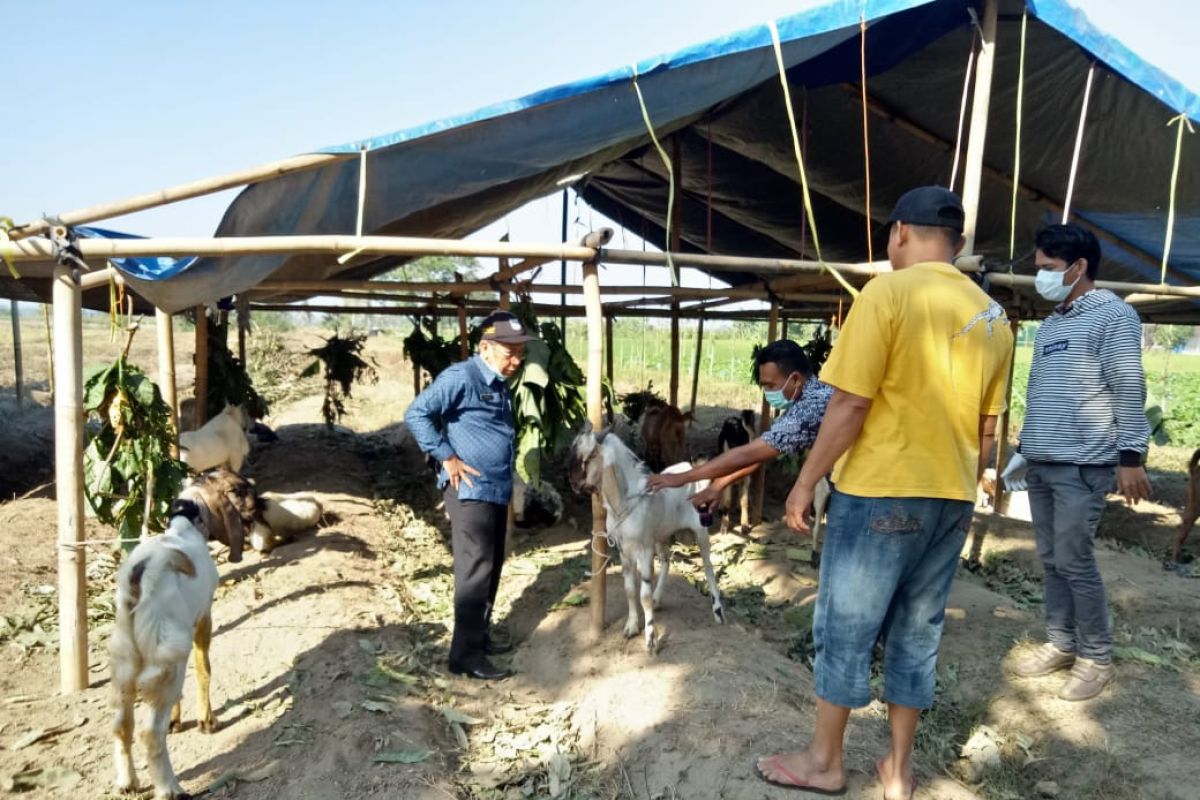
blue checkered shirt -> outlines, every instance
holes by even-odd
[[[455,456],[481,473],[479,477],[471,476],[474,487],[460,481],[458,492],[459,499],[484,501],[506,506],[511,500],[515,454],[512,397],[506,382],[477,355],[470,359],[453,365],[443,371],[411,404],[405,415],[405,421],[421,450],[441,462]],[[444,488],[449,481],[444,465],[439,471],[438,488]]]
[[[805,385],[800,399],[787,408],[774,422],[769,430],[762,434],[762,440],[777,451],[784,454],[797,454],[811,447],[816,438],[828,403],[833,393],[833,389],[812,376]]]

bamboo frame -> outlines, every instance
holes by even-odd
[[[80,543],[84,541],[83,494],[83,462],[84,424],[82,370],[82,294],[78,277],[74,270],[61,266],[56,269],[52,292],[56,357],[55,362],[55,460],[58,543],[58,610],[60,630],[60,688],[64,694],[82,690],[88,687],[88,641],[86,595],[86,551]]]
[[[197,305],[195,309],[195,314],[194,387],[193,427],[196,431],[203,426],[207,420],[208,366],[208,319],[204,305]]]
[[[696,408],[702,351],[702,345],[705,317],[701,316],[698,321],[693,367],[689,411],[694,414]]]
[[[19,409],[23,403],[23,372],[21,335],[18,300],[10,299],[10,313],[13,339],[14,371],[16,402]]]
[[[170,410],[172,434],[171,456],[178,459],[178,440],[179,428],[173,336],[173,316],[156,308],[156,319],[158,374],[158,383],[165,403]]]
[[[605,332],[605,346],[604,350],[606,362],[606,371],[608,386],[615,392],[614,363],[614,323],[612,314],[606,314],[604,318]],[[610,427],[613,423],[615,413],[610,403],[607,419]]]
[[[964,236],[966,241],[962,252],[969,254],[974,252],[976,226],[979,210],[985,145],[995,53],[996,34],[998,11],[998,0],[985,0],[981,33],[981,46],[976,65],[972,112],[968,145],[964,166],[964,178],[962,200],[965,213]]]
[[[593,261],[583,264],[583,280],[587,313],[587,340],[586,393],[588,418],[594,430],[600,430],[603,424],[602,358],[603,352],[603,321],[597,263]],[[606,589],[608,550],[606,534],[607,529],[605,509],[600,494],[592,494],[592,525],[589,535],[592,553],[592,574],[590,587],[591,625],[594,634],[598,636],[603,632],[606,606]]]
[[[765,490],[766,463],[753,473],[751,481],[750,524],[756,525],[762,522]],[[780,313],[779,303],[772,303],[768,324],[768,342],[773,342],[777,339]],[[759,430],[760,434],[765,433],[771,426],[771,406],[766,402],[765,395],[760,407],[760,419]]]

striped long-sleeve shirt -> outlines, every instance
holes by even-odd
[[[1020,451],[1027,460],[1086,465],[1140,466],[1148,447],[1150,427],[1145,414],[1146,388],[1141,349],[1141,321],[1133,308],[1108,290],[1091,290],[1066,308],[1060,307],[1042,323],[1037,333],[1027,391],[1027,408],[1020,440]]]

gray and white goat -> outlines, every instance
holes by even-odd
[[[646,467],[620,439],[604,430],[595,433],[588,424],[572,444],[570,479],[573,490],[580,493],[599,493],[606,509],[608,539],[620,550],[628,607],[628,616],[624,631],[626,637],[635,636],[640,629],[637,607],[640,579],[640,600],[645,619],[645,643],[648,651],[655,652],[658,642],[654,621],[654,610],[661,601],[669,571],[671,540],[678,534],[690,531],[699,548],[710,590],[714,619],[720,624],[724,624],[724,611],[711,561],[708,532],[688,497],[709,485],[707,480],[676,488],[647,493],[646,480],[650,473]],[[652,592],[653,561],[656,553],[661,561],[657,585]],[[666,472],[685,472],[691,464],[681,463],[669,467]]]

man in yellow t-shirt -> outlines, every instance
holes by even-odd
[[[971,519],[979,472],[992,443],[996,415],[1002,410],[1013,339],[1003,309],[950,263],[962,247],[963,211],[959,198],[947,189],[928,185],[902,195],[892,215],[887,254],[895,271],[872,279],[856,299],[819,378],[835,389],[817,438],[786,504],[788,525],[805,532],[817,480],[833,468],[833,485],[814,622],[817,719],[813,737],[806,750],[759,759],[758,769],[766,781],[831,793],[844,788],[843,737],[850,710],[870,702],[869,671],[875,643],[881,638],[885,648],[884,700],[888,703],[892,748],[876,763],[886,799],[909,798],[915,788],[911,758],[920,711],[931,706],[946,599]]]

